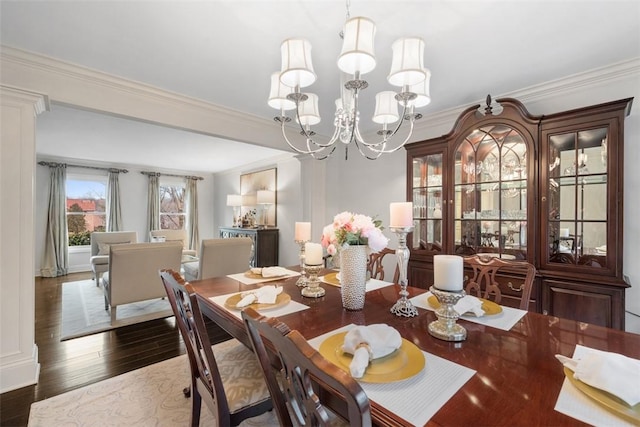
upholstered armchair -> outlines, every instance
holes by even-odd
[[[111,245],[137,243],[137,232],[133,231],[119,231],[117,232],[92,232],[90,237],[91,245],[91,255],[90,262],[94,281],[95,279],[97,287],[100,282],[100,276],[104,273],[108,271],[109,265],[109,254]]]
[[[115,323],[117,310],[119,305],[159,298],[166,297],[166,292],[158,272],[163,269],[170,269],[179,271],[182,257],[182,247],[179,242],[163,242],[161,243],[140,243],[117,245],[111,245],[109,259],[109,271],[102,276],[102,280],[105,303],[105,310],[110,309],[111,323]]]
[[[185,280],[189,281],[238,273],[247,271],[250,267],[250,263],[252,243],[252,239],[248,237],[240,237],[236,238],[224,238],[208,239],[202,240],[199,259],[200,260],[183,264]]]
[[[189,249],[188,244],[188,238],[186,230],[160,229],[162,230],[154,230],[150,231],[150,241],[165,242],[179,241],[183,247],[182,255],[196,256],[196,250]]]

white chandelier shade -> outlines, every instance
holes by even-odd
[[[268,101],[268,105],[273,108],[280,110],[291,110],[296,108],[296,103],[286,97],[289,94],[293,92],[292,88],[281,83],[280,78],[280,72],[274,72],[271,76],[271,86]]]
[[[320,123],[321,120],[319,112],[318,103],[318,95],[311,93],[305,93],[309,97],[300,103],[298,107],[298,113],[299,123],[305,126],[311,126]]]
[[[343,34],[343,43],[342,50],[337,63],[339,69],[346,73],[353,75],[357,73],[362,75],[371,71],[376,67],[376,61],[374,47],[374,39],[376,31],[376,27],[374,22],[368,18],[362,17],[355,17],[348,20],[345,24]]]
[[[399,120],[398,107],[398,102],[395,98],[396,93],[392,91],[385,91],[377,93],[376,97],[376,108],[372,120],[376,123],[385,125],[386,124],[394,123]]]
[[[409,101],[409,105],[419,108],[429,105],[431,101],[430,90],[430,86],[431,74],[430,70],[426,69],[424,70],[426,78],[420,83],[413,85],[409,87],[409,92],[415,93],[418,96],[413,100]]]
[[[292,88],[299,87],[308,87],[316,81],[316,75],[313,68],[311,56],[311,45],[309,41],[305,39],[295,38],[284,40],[281,46],[281,54],[282,58],[281,67],[280,80],[283,84]]]
[[[311,44],[303,38],[286,39],[281,45],[281,71],[271,75],[271,88],[268,104],[281,112],[274,119],[280,123],[284,140],[296,152],[310,155],[317,159],[324,159],[333,154],[339,141],[345,145],[345,159],[352,141],[362,156],[372,160],[385,153],[392,153],[403,147],[411,138],[414,128],[414,122],[423,116],[414,109],[428,105],[431,101],[429,89],[431,74],[424,66],[425,41],[418,37],[407,37],[396,40],[392,46],[392,58],[390,72],[387,78],[389,84],[402,88],[395,91],[382,91],[375,96],[375,110],[372,120],[383,128],[377,131],[377,141],[365,141],[359,128],[360,116],[359,106],[361,92],[370,85],[361,77],[376,68],[376,58],[374,48],[376,25],[371,19],[364,17],[349,18],[349,1],[347,0],[347,17],[341,36],[343,40],[341,52],[337,60],[337,65],[340,72],[340,98],[335,99],[334,132],[327,142],[320,142],[311,127],[321,122],[317,94],[300,91],[315,82],[316,78],[311,59]],[[299,125],[303,140],[294,141],[287,136],[286,125],[292,119],[284,112],[289,109],[295,110],[294,117]],[[401,138],[394,138],[406,121],[409,133]],[[397,112],[399,104],[403,111]]]
[[[425,46],[424,41],[420,38],[401,38],[393,43],[392,47],[393,53],[391,69],[390,73],[388,77],[388,82],[393,85],[402,87],[416,85],[425,80],[426,76],[424,69],[424,50]]]

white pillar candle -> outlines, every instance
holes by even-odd
[[[569,228],[560,228],[560,237],[569,237]]]
[[[321,265],[323,262],[322,258],[323,252],[321,244],[310,242],[306,242],[305,245],[305,264],[312,265]]]
[[[449,291],[460,291],[463,287],[463,258],[455,255],[434,255],[434,285],[437,289]]]
[[[390,204],[390,227],[409,227],[413,225],[413,206],[412,202],[395,202]]]
[[[295,232],[294,236],[295,241],[302,241],[306,242],[310,240],[311,232],[311,222],[295,222]]]

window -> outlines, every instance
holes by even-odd
[[[160,229],[184,229],[185,219],[184,203],[185,185],[182,180],[163,180],[160,183]]]
[[[68,242],[69,246],[84,246],[90,244],[90,233],[94,231],[105,231],[106,221],[106,192],[107,178],[103,176],[98,176],[68,175],[66,182],[66,201],[68,236]]]

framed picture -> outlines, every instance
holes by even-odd
[[[243,204],[241,210],[241,214],[244,220],[246,213],[253,213],[254,223],[246,225],[261,227],[277,227],[277,169],[273,168],[260,171],[240,175],[240,193],[243,198]]]

